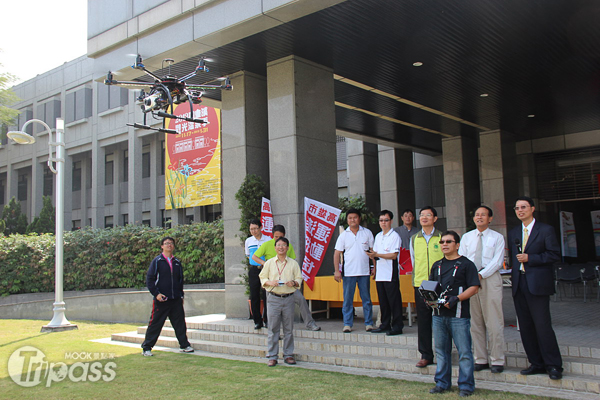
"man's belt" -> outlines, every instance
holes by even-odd
[[[291,293],[283,294],[279,294],[272,292],[269,293],[277,297],[284,298],[288,297],[294,294],[293,292]]]

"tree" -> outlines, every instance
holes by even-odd
[[[377,223],[377,219],[367,206],[365,199],[361,196],[355,196],[351,197],[339,197],[338,200],[339,207],[342,211],[339,217],[339,221],[340,225],[344,227],[345,230],[348,227],[347,222],[347,217],[346,212],[351,208],[357,209],[361,214],[361,225],[365,226]]]
[[[261,209],[262,197],[267,197],[267,190],[265,182],[259,175],[250,174],[245,177],[240,188],[235,195],[235,198],[238,202],[238,206],[240,210],[240,229],[242,244],[248,236],[248,229],[251,219],[260,219],[261,213]]]
[[[39,217],[35,217],[33,221],[27,228],[27,233],[35,233],[39,234],[48,233],[55,233],[55,208],[53,207],[51,198],[48,196],[43,196],[43,205]]]
[[[21,211],[21,206],[17,201],[15,197],[10,200],[9,204],[5,205],[2,214],[2,218],[6,224],[4,234],[9,235],[17,233],[22,234],[26,233],[27,227],[27,219],[25,215]]]
[[[239,237],[243,247],[246,238],[248,237],[248,228],[251,220],[256,218],[260,220],[262,197],[268,197],[266,184],[260,176],[254,174],[250,174],[245,177],[240,189],[235,193],[235,198],[238,202],[238,207],[240,210],[240,233]],[[250,294],[247,274],[242,274],[240,277],[244,283],[246,288],[246,295]],[[244,258],[243,262],[247,270],[250,266],[248,259]]]
[[[1,72],[0,75],[0,126],[12,124],[17,115],[19,115],[19,111],[9,107],[20,100],[9,88],[11,83],[15,81],[16,77],[8,73]]]

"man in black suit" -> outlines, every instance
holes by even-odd
[[[555,333],[552,327],[549,303],[550,295],[554,294],[554,284],[553,263],[560,259],[560,249],[554,229],[550,226],[535,220],[533,213],[535,209],[533,199],[524,196],[518,198],[514,208],[517,216],[522,224],[509,232],[508,237],[509,251],[512,269],[512,292],[519,325],[522,342],[528,358],[531,364],[528,368],[521,371],[521,375],[528,375],[548,373],[549,377],[554,380],[562,378],[562,360]]]

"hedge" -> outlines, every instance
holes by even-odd
[[[222,219],[212,223],[197,223],[189,225],[181,225],[168,229],[129,225],[125,227],[102,229],[85,228],[74,232],[64,232],[64,290],[74,290],[145,287],[145,277],[149,264],[153,258],[160,254],[160,239],[168,235],[176,239],[176,256],[181,260],[184,267],[184,279],[187,284],[224,282],[224,240]],[[54,292],[55,238],[52,234],[34,235],[16,235],[0,238],[0,296],[22,293]]]

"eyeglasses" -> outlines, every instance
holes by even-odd
[[[163,245],[167,245],[174,246],[174,243],[172,242],[164,242]]]
[[[449,244],[455,242],[454,240],[440,240],[439,243],[442,244]]]
[[[433,217],[433,214],[420,214],[420,218],[429,218]]]
[[[379,219],[379,222],[388,222],[392,220],[389,219]]]
[[[530,207],[531,206],[527,205],[525,206],[515,206],[514,209],[515,211],[524,210]]]

